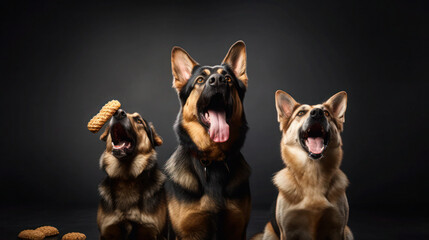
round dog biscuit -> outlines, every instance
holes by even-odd
[[[105,104],[97,115],[96,115],[89,121],[87,126],[90,131],[94,133],[97,133],[103,126],[115,113],[121,106],[120,102],[116,100],[112,100]]]
[[[54,236],[54,235],[58,235],[59,233],[58,229],[52,226],[41,226],[41,227],[34,229],[43,233],[44,233],[45,237]]]
[[[85,240],[86,238],[86,236],[82,233],[74,232],[69,233],[65,234],[62,238],[62,240]]]
[[[18,238],[22,239],[35,240],[41,240],[45,238],[45,236],[43,232],[35,230],[23,230],[18,234]]]

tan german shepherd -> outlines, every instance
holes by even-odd
[[[162,140],[155,131],[153,125],[142,118],[138,113],[128,114],[120,108],[112,118],[104,133],[99,138],[106,142],[106,149],[100,159],[100,166],[108,174],[99,187],[101,198],[97,215],[97,221],[101,240],[144,239],[165,239],[166,233],[167,207],[164,188],[165,175],[158,169],[157,164],[155,147],[162,144]]]
[[[354,238],[347,225],[349,208],[345,192],[349,180],[339,168],[343,157],[341,133],[343,129],[347,100],[347,92],[339,92],[322,104],[315,105],[299,104],[289,95],[279,89],[275,95],[277,113],[282,133],[281,148],[281,154],[286,167],[276,174],[273,181],[279,192],[277,199],[273,205],[273,215],[270,221],[266,226],[264,232],[253,237],[253,239],[288,239],[325,239],[336,240],[342,239],[349,240]]]

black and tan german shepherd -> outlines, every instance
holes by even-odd
[[[243,100],[247,86],[246,63],[246,50],[244,42],[238,41],[230,49],[221,65],[211,66],[201,66],[187,54],[182,48],[173,47],[171,57],[173,78],[173,86],[177,91],[181,106],[174,128],[178,137],[179,145],[168,161],[165,168],[168,177],[166,185],[169,215],[173,229],[177,239],[245,239],[251,206],[249,184],[250,168],[244,159],[240,151],[243,144],[248,127],[243,109]]]
[[[167,208],[164,187],[165,175],[158,169],[157,164],[155,147],[162,144],[162,140],[156,132],[152,124],[144,120],[138,113],[128,114],[120,108],[112,118],[104,133],[99,138],[106,142],[106,149],[100,159],[100,166],[108,175],[99,186],[99,190],[101,197],[97,215],[97,221],[101,240],[144,239],[164,239],[166,232]]]
[[[265,227],[264,233],[254,236],[252,240],[261,239],[267,240],[284,239],[297,239],[320,240],[324,239],[337,240],[350,240],[354,238],[347,225],[349,208],[345,191],[349,181],[346,176],[339,168],[343,157],[341,133],[343,129],[347,100],[347,95],[344,91],[334,95],[322,104],[315,105],[299,104],[288,94],[278,89],[275,97],[279,124],[282,132],[281,149],[281,155],[286,167],[276,174],[273,181],[279,192],[277,199],[273,205],[271,220]]]

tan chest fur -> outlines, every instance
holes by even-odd
[[[322,225],[327,225],[331,228],[343,228],[346,220],[345,206],[346,201],[344,192],[348,182],[344,174],[339,169],[330,175],[322,174],[317,171],[310,171],[314,174],[308,176],[302,175],[297,177],[296,174],[286,167],[275,175],[274,182],[280,191],[277,199],[276,218],[281,232],[301,232],[308,233],[310,238],[315,239],[320,231]]]

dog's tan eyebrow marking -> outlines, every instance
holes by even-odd
[[[208,69],[204,69],[203,72],[203,74],[208,75],[210,74],[210,70]]]
[[[298,109],[305,110],[307,110],[311,107],[308,105],[301,105]]]
[[[218,68],[220,69],[217,69],[217,73],[222,74],[225,72],[222,68]]]
[[[307,111],[311,108],[310,107],[309,105],[302,105],[298,107],[294,112],[296,113],[300,111]]]
[[[136,119],[143,121],[143,119],[140,114],[136,112],[136,113],[131,114],[131,116],[134,120],[138,120]]]

